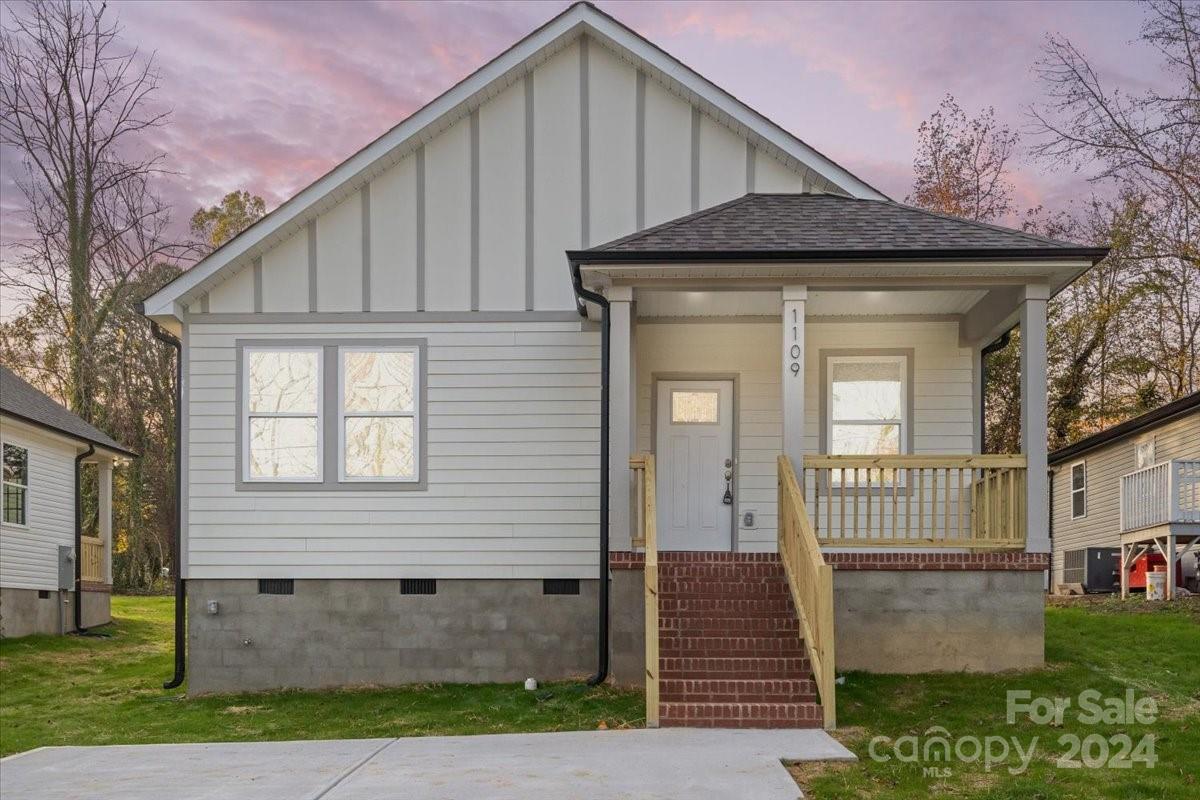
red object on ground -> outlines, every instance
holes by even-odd
[[[1144,589],[1146,585],[1146,576],[1148,571],[1166,571],[1166,559],[1161,555],[1155,552],[1146,555],[1138,559],[1130,573],[1129,588],[1139,588]],[[1184,586],[1184,578],[1182,573],[1181,562],[1177,560],[1175,569],[1176,586],[1180,587]]]

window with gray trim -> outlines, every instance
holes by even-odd
[[[3,452],[3,523],[22,527],[27,525],[29,474],[29,457],[27,448],[5,443],[2,448]]]
[[[360,491],[381,490],[425,490],[426,408],[426,339],[337,339],[320,340],[237,340],[237,471],[235,487],[238,491],[304,490],[311,489]]]
[[[1086,461],[1080,461],[1071,465],[1070,470],[1071,482],[1070,486],[1071,502],[1071,520],[1080,519],[1086,517],[1086,495],[1087,491],[1086,470]]]

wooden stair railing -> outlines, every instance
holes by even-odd
[[[833,583],[832,567],[826,563],[805,506],[804,497],[789,458],[782,454],[778,459],[778,550],[798,615],[823,713],[824,729],[834,729],[836,722]]]
[[[647,728],[659,727],[659,628],[658,557],[656,531],[655,464],[654,454],[640,453],[630,458],[630,466],[634,471],[637,483],[637,502],[634,545],[644,548],[645,664],[646,681],[645,694]]]

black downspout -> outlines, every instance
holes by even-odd
[[[172,539],[172,567],[174,575],[175,600],[174,631],[174,676],[163,684],[164,689],[178,688],[184,681],[186,664],[185,659],[186,633],[186,585],[181,573],[182,494],[181,452],[182,438],[182,350],[180,340],[151,319],[151,326],[154,337],[172,347],[176,352],[175,413],[175,445],[173,457],[175,473],[175,492],[176,514]]]
[[[598,622],[598,665],[596,673],[587,679],[587,685],[594,686],[601,684],[607,679],[609,668],[609,550],[610,455],[609,450],[610,430],[610,332],[609,301],[603,295],[583,288],[578,263],[570,264],[574,291],[577,299],[597,304],[601,309],[601,377],[600,462],[600,548]],[[586,306],[581,302],[579,308],[581,316],[586,316]]]
[[[980,355],[980,399],[979,403],[980,427],[980,451],[986,450],[986,391],[988,374],[987,357],[991,354],[1006,347],[1010,343],[1011,329],[1006,331],[996,340],[982,349]]]
[[[74,493],[75,513],[74,548],[74,605],[73,614],[75,634],[86,634],[87,630],[82,624],[82,535],[83,525],[81,472],[83,460],[91,456],[96,452],[94,445],[89,444],[87,450],[75,457]]]

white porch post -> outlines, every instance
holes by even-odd
[[[1046,338],[1048,287],[1043,284],[1029,284],[1025,288],[1020,314],[1021,370],[1021,439],[1022,451],[1027,460],[1027,497],[1026,510],[1027,552],[1050,553],[1048,509],[1047,376]]]
[[[610,325],[610,499],[610,551],[631,550],[632,535],[631,518],[634,476],[628,463],[635,444],[636,421],[632,307],[633,293],[632,287],[613,287],[608,290]]]
[[[98,534],[103,544],[103,573],[104,581],[107,585],[112,585],[113,519],[113,504],[112,500],[113,482],[113,462],[109,460],[101,460],[98,464]]]
[[[802,475],[804,449],[805,395],[805,311],[807,296],[807,287],[803,285],[790,285],[782,288],[783,311],[782,364],[782,407],[783,453],[789,457],[798,475]]]

